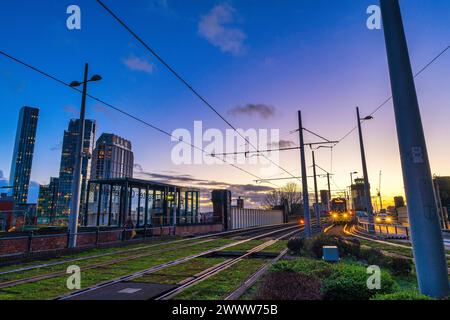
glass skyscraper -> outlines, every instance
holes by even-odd
[[[12,191],[12,195],[16,204],[27,204],[29,187],[36,137],[36,133],[39,113],[39,109],[25,106],[20,111],[12,160],[10,174],[10,186],[13,187]]]
[[[113,134],[103,133],[97,141],[95,151],[94,149],[92,160],[91,179],[101,179],[124,178],[133,178],[134,155],[133,155],[131,142],[118,136]]]
[[[59,183],[57,207],[56,214],[67,216],[70,214],[70,204],[72,192],[72,185],[75,160],[75,153],[78,141],[79,129],[79,120],[72,119],[69,124],[68,128],[64,133],[59,178]],[[86,186],[87,182],[89,179],[91,159],[93,149],[95,141],[96,124],[94,120],[85,120],[85,127],[83,147],[83,158],[81,171],[82,175],[81,190],[81,202],[80,209],[82,209],[85,198]]]

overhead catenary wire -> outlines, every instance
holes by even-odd
[[[142,45],[172,74],[185,86],[212,111],[231,128],[250,146],[256,150],[259,150],[250,141],[233,126],[231,122],[226,119],[210,102],[204,97],[185,79],[166,61],[151,47],[128,25],[101,0],[96,0],[99,5],[105,9],[120,25],[124,28]],[[291,176],[294,177],[296,176],[294,175],[277,163],[265,155],[263,153],[262,156],[266,159],[272,164]]]
[[[433,59],[432,59],[423,67],[416,73],[414,74],[414,78],[416,78],[419,76],[432,65],[443,55],[450,49],[450,45],[441,50]],[[372,116],[376,113],[389,102],[393,99],[392,95],[389,97],[376,107],[368,116]],[[335,146],[337,145],[344,140],[354,132],[356,131],[357,127],[358,126],[355,126],[340,139],[339,138],[339,142],[335,144]],[[361,121],[364,123],[365,121],[366,120]]]
[[[87,96],[91,99],[100,103],[132,119],[161,133],[190,146],[195,149],[200,151],[205,154],[210,154],[201,148],[180,138],[177,138],[167,131],[156,126],[130,113],[99,98],[88,93]],[[38,73],[47,78],[52,80],[77,92],[81,94],[82,92],[80,89],[70,86],[70,84],[44,71],[9,54],[5,52],[0,50],[0,54],[21,65],[26,67],[31,70]],[[223,159],[217,158],[227,164],[251,176],[256,179],[263,180],[262,178],[238,166]],[[270,182],[267,182],[277,188],[281,187]]]

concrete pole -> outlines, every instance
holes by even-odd
[[[407,203],[407,207],[417,276],[420,292],[426,295],[438,298],[448,296],[450,292],[447,265],[434,192],[432,178],[426,144],[413,76],[400,8],[398,0],[380,0],[392,91],[398,138]]]
[[[299,132],[300,146],[301,170],[302,183],[303,205],[304,208],[305,234],[306,237],[311,237],[312,233],[311,226],[309,206],[309,199],[307,179],[306,161],[305,156],[305,149],[303,133],[302,119],[301,115],[301,111],[298,111]]]
[[[318,192],[317,179],[316,168],[315,157],[315,153],[316,152],[312,151],[313,170],[314,184],[314,188],[315,200],[314,207],[313,205],[316,221],[316,225],[319,229],[321,227],[320,218],[319,201]]]
[[[328,193],[328,199],[327,208],[328,212],[330,210],[331,194],[330,177],[330,173],[327,173],[327,177]]]
[[[364,185],[365,200],[366,204],[366,210],[368,215],[369,229],[369,233],[374,234],[375,232],[374,220],[373,213],[372,200],[370,191],[370,187],[366,160],[365,151],[362,133],[361,124],[361,119],[358,106],[356,109],[357,113],[357,117],[359,137],[361,157],[363,173]]]
[[[83,155],[84,136],[85,126],[86,95],[87,91],[88,73],[88,65],[86,62],[85,66],[83,88],[82,99],[79,122],[79,132],[76,152],[75,153],[75,159],[73,175],[71,199],[69,221],[69,248],[76,248],[78,226],[78,222],[81,196],[81,174]]]

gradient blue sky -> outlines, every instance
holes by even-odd
[[[282,0],[245,0],[223,1],[201,0],[137,0],[131,1],[105,0],[107,4],[125,20],[157,51],[239,128],[279,128],[282,136],[298,144],[297,134],[289,135],[289,131],[297,127],[296,110],[303,109],[305,126],[332,139],[338,139],[355,125],[355,106],[359,105],[363,113],[369,113],[390,94],[388,71],[382,31],[366,29],[366,8],[376,0]],[[84,62],[89,62],[93,73],[101,74],[104,80],[91,86],[89,92],[169,131],[179,128],[192,129],[194,120],[203,120],[205,128],[225,129],[226,125],[180,84],[93,0],[70,1],[60,0],[5,0],[0,2],[0,27],[1,49],[67,81],[81,79]],[[19,108],[25,104],[41,108],[32,176],[33,182],[46,183],[58,173],[63,132],[70,118],[77,117],[80,101],[79,95],[0,56],[0,105],[2,117],[0,129],[0,170],[8,177]],[[234,184],[252,184],[252,178],[230,167],[218,166],[174,166],[169,158],[172,145],[169,138],[94,102],[88,101],[88,117],[97,120],[97,138],[103,132],[112,132],[132,140],[136,161],[146,172],[189,175],[196,178]],[[450,51],[419,77],[416,82],[427,138],[433,174],[449,175],[450,99]],[[446,0],[403,0],[401,3],[414,71],[419,69],[450,43],[450,2]],[[383,192],[387,199],[403,192],[403,188],[392,106],[390,102],[364,127],[370,176],[374,190],[377,184],[379,170],[383,170]],[[336,184],[341,188],[349,185],[349,171],[361,171],[356,134],[352,135],[335,148],[333,166]],[[223,26],[231,37],[208,39],[203,33],[215,25],[207,24],[199,27],[205,17],[213,17],[217,10],[228,10],[230,20]],[[228,115],[229,109],[250,103],[268,104],[276,108],[275,116],[268,118]],[[66,27],[66,8],[72,4],[80,5],[82,12],[82,31],[69,31]],[[299,174],[299,153],[294,151],[281,154],[281,165],[294,174]],[[330,169],[330,151],[322,149],[317,156],[318,164]],[[246,169],[259,175],[259,166],[246,165]],[[319,180],[319,187],[325,187],[325,181]]]

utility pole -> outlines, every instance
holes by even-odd
[[[380,212],[383,208],[381,193],[381,184],[382,172],[380,169],[379,177],[379,181],[378,192],[377,196],[378,195],[380,206]]]
[[[85,121],[86,102],[87,90],[87,83],[93,81],[98,81],[102,79],[99,75],[95,75],[88,81],[88,73],[89,67],[86,62],[84,73],[84,79],[82,83],[74,81],[69,85],[72,87],[77,87],[83,85],[81,109],[80,108],[79,128],[79,132],[77,146],[75,153],[75,160],[74,165],[71,197],[69,221],[69,247],[72,248],[76,247],[78,227],[78,223],[81,194],[81,183],[83,152],[84,143]]]
[[[321,227],[320,218],[319,201],[318,192],[317,179],[316,168],[315,157],[315,153],[316,152],[312,151],[313,172],[314,182],[314,186],[315,202],[313,206],[316,220],[316,225],[319,229]]]
[[[301,170],[302,183],[303,205],[304,212],[305,230],[305,237],[311,237],[312,233],[311,228],[310,214],[309,207],[309,199],[307,179],[307,174],[305,154],[305,149],[303,133],[303,129],[301,112],[299,109],[298,113],[299,131],[300,148]]]
[[[364,185],[364,189],[366,204],[366,210],[368,215],[369,229],[369,233],[374,234],[375,232],[374,219],[373,214],[372,201],[370,192],[370,188],[368,174],[366,159],[363,139],[362,132],[361,123],[361,119],[358,106],[356,109],[357,113],[357,118],[359,135],[360,147],[362,165],[363,171]],[[370,120],[372,117],[367,117],[363,120]]]
[[[448,296],[450,292],[446,259],[434,192],[431,172],[426,144],[413,76],[400,8],[398,0],[380,0],[392,92],[398,138],[406,197],[412,244],[419,287],[421,293],[433,297],[440,298]]]
[[[331,194],[330,177],[330,173],[327,172],[327,177],[328,193],[328,200],[327,207],[328,205],[328,210],[330,210]]]

